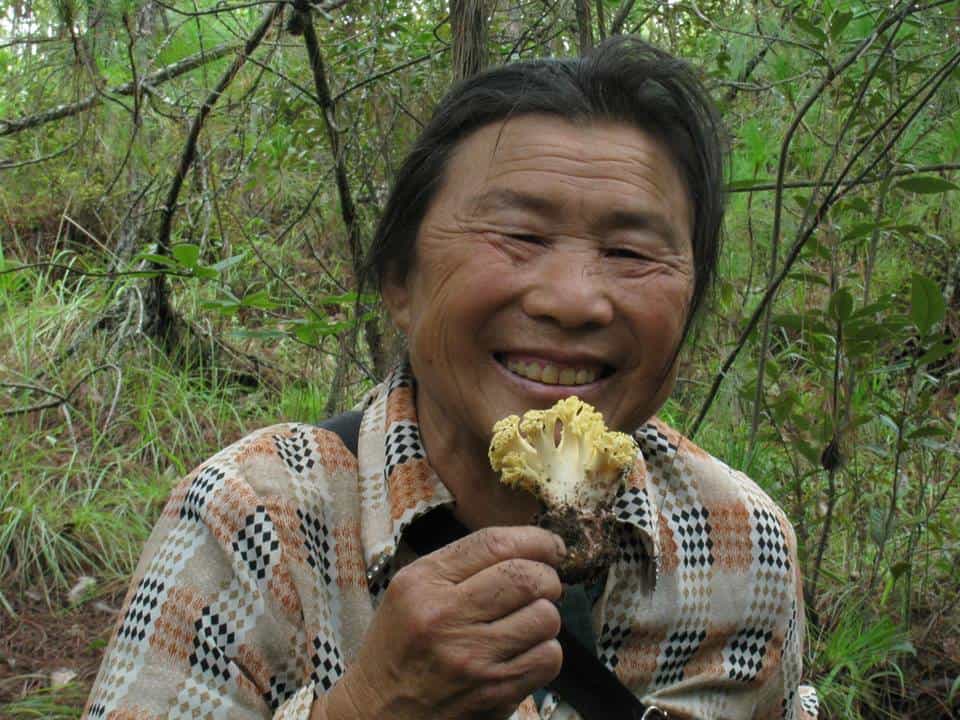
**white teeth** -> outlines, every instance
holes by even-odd
[[[542,370],[540,366],[535,363],[528,363],[525,367],[521,374],[530,379],[541,381],[542,375]]]
[[[596,380],[599,371],[594,369],[567,367],[562,367],[547,363],[542,365],[535,362],[526,363],[515,359],[509,359],[506,363],[507,368],[520,376],[546,384],[556,384],[569,386],[589,384]]]

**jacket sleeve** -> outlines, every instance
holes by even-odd
[[[818,716],[819,701],[815,688],[801,683],[805,636],[805,615],[802,580],[800,576],[795,533],[783,514],[779,513],[787,545],[789,561],[793,569],[790,596],[792,600],[789,615],[782,630],[784,639],[779,664],[761,695],[764,699],[754,716],[760,720],[784,718],[788,720],[816,720]]]
[[[299,595],[290,565],[303,550],[297,503],[282,492],[263,492],[264,482],[250,482],[250,470],[279,477],[278,488],[283,486],[284,465],[266,451],[252,464],[243,459],[268,447],[277,428],[267,428],[224,450],[183,479],[172,492],[141,558],[82,717],[93,719],[203,717],[308,719],[316,685]]]

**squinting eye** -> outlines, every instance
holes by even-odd
[[[543,239],[537,235],[529,234],[508,234],[507,237],[511,238],[511,239],[526,243],[543,244]]]
[[[626,248],[614,248],[607,251],[607,256],[609,257],[629,259],[643,259],[643,256],[633,250]]]

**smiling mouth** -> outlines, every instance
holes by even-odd
[[[543,359],[524,356],[506,356],[501,353],[497,353],[494,358],[511,373],[525,379],[549,385],[574,386],[580,386],[589,384],[609,375],[612,371],[611,367],[596,363],[578,364],[570,364],[551,362]]]

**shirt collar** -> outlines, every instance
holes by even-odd
[[[398,549],[404,530],[415,520],[438,506],[454,504],[454,498],[428,461],[420,435],[415,403],[416,381],[408,364],[404,363],[395,368],[380,385],[372,390],[362,404],[364,416],[360,431],[358,457],[361,494],[361,530],[368,581],[374,583],[386,571]],[[662,464],[669,449],[675,454],[676,447],[663,432],[667,428],[655,420],[637,430],[635,435],[640,451],[625,488],[617,498],[614,508],[617,521],[635,528],[647,554],[659,568],[659,525],[651,481],[651,470],[655,471]]]

